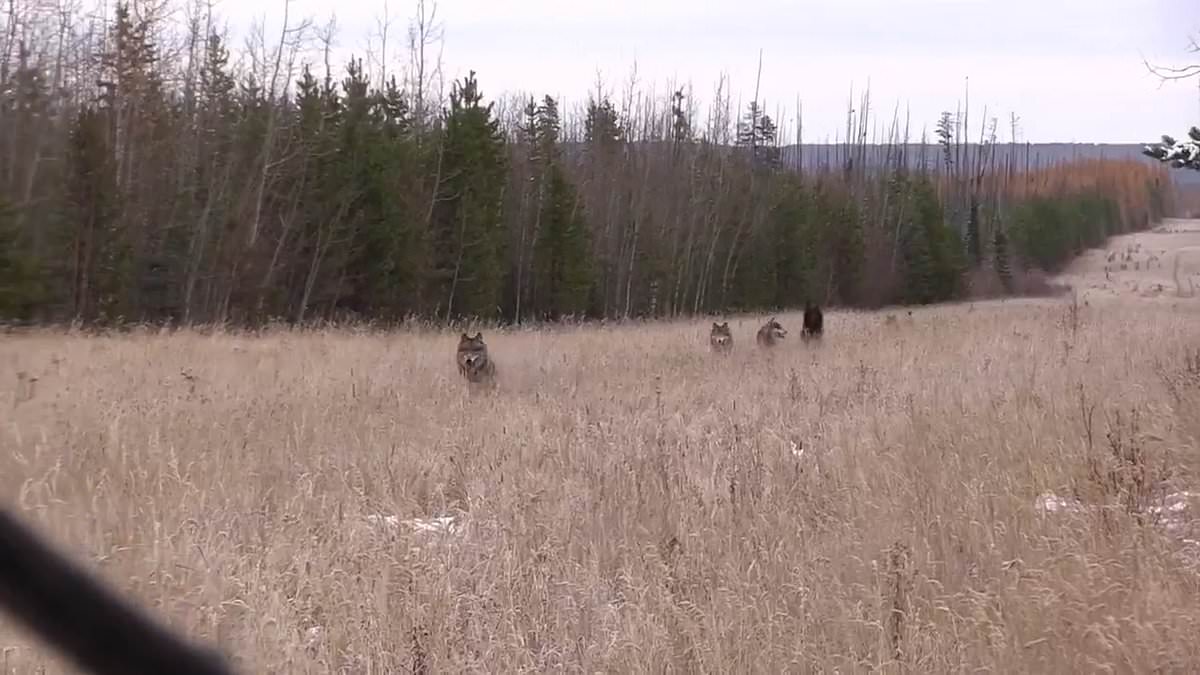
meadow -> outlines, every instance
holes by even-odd
[[[1062,275],[1078,292],[1058,296],[865,311],[826,310],[824,340],[803,344],[798,313],[778,316],[790,336],[770,352],[756,348],[753,335],[766,316],[730,316],[736,348],[727,358],[708,352],[709,319],[527,331],[481,328],[500,372],[495,392],[471,392],[455,370],[456,331],[144,331],[104,336],[46,331],[0,336],[0,499],[181,632],[217,644],[244,673],[517,672],[1194,672],[1200,665],[1200,532],[1191,532],[1192,494],[1200,477],[1200,300],[1175,291],[1174,259],[1199,236],[1197,223],[1175,222],[1167,229],[1115,239]],[[65,672],[62,661],[0,616],[4,672]]]

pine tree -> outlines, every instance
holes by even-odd
[[[178,136],[163,80],[158,47],[154,39],[156,27],[148,17],[135,17],[128,2],[118,2],[108,38],[109,50],[101,56],[100,91],[97,101],[108,125],[108,141],[113,148],[119,204],[118,217],[124,237],[121,244],[128,247],[128,283],[121,283],[121,296],[109,299],[122,307],[119,313],[127,318],[157,320],[173,315],[177,306],[175,270],[185,269],[178,262],[187,254],[187,244],[174,224],[179,185],[171,168],[177,161],[175,149]]]
[[[531,230],[534,238],[533,262],[532,311],[538,315],[553,319],[566,315],[582,315],[587,311],[592,289],[592,272],[590,259],[590,238],[579,199],[563,168],[559,139],[561,124],[557,101],[547,95],[539,107],[527,109],[528,129],[526,135],[532,146],[534,211]]]
[[[1003,227],[997,227],[995,233],[993,242],[994,260],[996,272],[1006,292],[1012,293],[1013,289],[1013,283],[1008,246],[1008,239]]]
[[[960,237],[945,221],[943,209],[938,200],[934,186],[928,178],[922,177],[913,181],[909,190],[908,222],[904,228],[904,255],[906,267],[905,296],[908,301],[923,304],[949,300],[959,292],[965,265],[962,259],[964,247]]]
[[[760,106],[756,101],[752,101],[749,105],[744,117],[738,126],[737,135],[737,142],[739,146],[749,149],[750,156],[755,166],[778,168],[781,156],[779,148],[776,144],[777,136],[777,126],[770,116],[761,111]]]
[[[587,312],[592,288],[592,273],[589,234],[575,190],[558,164],[554,163],[550,166],[545,199],[543,203],[535,254],[537,286],[542,313],[553,320],[568,315],[581,316]]]
[[[1178,141],[1170,136],[1164,135],[1161,143],[1145,147],[1143,153],[1147,156],[1167,164],[1173,167],[1200,171],[1200,127],[1193,127],[1188,131],[1188,140]]]
[[[778,201],[770,216],[771,235],[769,249],[773,259],[771,272],[763,282],[770,287],[773,296],[769,305],[776,307],[793,307],[803,302],[810,292],[808,284],[809,263],[804,238],[806,222],[808,218],[806,198],[803,186],[797,180],[783,180]]]
[[[518,130],[521,141],[529,147],[531,151],[531,158],[536,162],[536,157],[538,130],[538,113],[539,107],[535,99],[531,96],[522,109],[521,118],[518,124]]]
[[[537,110],[536,117],[535,142],[538,148],[537,157],[547,164],[555,164],[559,158],[558,146],[561,123],[557,101],[549,96],[545,96],[541,105]]]
[[[953,173],[955,162],[954,150],[955,128],[956,124],[952,113],[944,111],[941,115],[937,124],[935,132],[943,152],[943,160],[945,168],[950,172]]]
[[[33,318],[35,311],[44,300],[44,296],[38,266],[28,246],[22,244],[15,211],[0,197],[0,320],[14,320],[27,321]]]
[[[866,236],[862,212],[848,196],[843,201],[841,213],[838,220],[841,224],[840,228],[835,229],[835,239],[833,245],[833,277],[839,298],[843,303],[852,304],[858,301],[861,287],[866,254]]]
[[[345,305],[364,315],[395,319],[418,309],[418,296],[424,260],[423,248],[415,206],[405,196],[412,190],[419,173],[407,98],[393,79],[383,91],[373,92],[368,99],[368,123],[364,125],[360,161],[355,180],[362,192],[359,205],[361,224],[355,233],[346,274],[352,296],[344,300]]]
[[[675,144],[676,153],[678,153],[680,144],[691,143],[693,135],[689,113],[684,104],[685,98],[683,90],[676,90],[672,96],[672,123],[670,140]]]
[[[501,210],[506,174],[504,138],[494,117],[492,104],[484,105],[472,70],[460,83],[455,83],[450,96],[450,108],[445,120],[443,170],[445,176],[435,208],[432,231],[434,288],[443,316],[478,316],[486,319],[497,317],[501,298],[505,252],[505,240]]]
[[[75,317],[87,321],[103,318],[114,318],[129,309],[124,302],[132,274],[131,249],[127,234],[117,217],[119,200],[111,148],[108,142],[104,112],[86,106],[78,115],[72,132],[68,158],[68,183],[66,187],[66,222],[73,225],[68,235],[71,254],[73,313]]]
[[[966,231],[966,241],[967,253],[972,264],[979,267],[983,261],[983,248],[980,230],[980,204],[977,196],[971,194]]]
[[[607,97],[599,101],[589,100],[586,115],[584,141],[589,148],[596,148],[609,149],[619,144],[624,137],[624,133],[619,116],[611,101]]]

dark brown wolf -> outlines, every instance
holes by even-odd
[[[727,322],[719,324],[714,322],[710,334],[710,347],[715,352],[725,354],[731,352],[733,345],[733,339],[730,327]]]
[[[823,314],[819,306],[806,301],[805,309],[803,317],[803,325],[801,335],[802,339],[806,341],[814,339],[820,339],[823,334]]]
[[[786,337],[787,332],[773,316],[758,331],[756,337],[757,344],[761,347],[772,347],[779,341]]]
[[[472,384],[495,385],[496,367],[491,358],[481,332],[477,333],[473,338],[465,333],[462,334],[456,352],[456,359],[459,372]]]

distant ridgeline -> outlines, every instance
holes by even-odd
[[[1051,143],[996,143],[993,147],[998,163],[1011,156],[1016,167],[1023,170],[1027,160],[1030,168],[1085,160],[1134,160],[1154,165],[1160,163],[1145,154],[1146,144]],[[918,167],[924,162],[931,170],[943,161],[945,151],[942,145],[934,143],[914,143],[906,146],[869,145],[858,147],[850,147],[849,151],[869,166],[884,166],[899,152],[907,152],[907,166]],[[831,144],[807,144],[792,145],[782,148],[782,157],[787,164],[808,170],[815,170],[842,165],[848,146]],[[1176,186],[1200,186],[1200,172],[1177,170],[1169,173]],[[962,145],[974,155],[979,149],[978,142]]]

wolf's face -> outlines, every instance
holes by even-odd
[[[491,379],[495,371],[495,367],[490,358],[487,346],[480,332],[472,336],[462,333],[456,352],[458,367],[461,374],[471,382],[482,382]]]
[[[760,329],[758,333],[758,340],[761,344],[770,345],[786,337],[788,331],[774,318],[770,318]]]
[[[710,345],[715,351],[724,352],[728,351],[732,348],[733,340],[731,330],[727,322],[719,324],[713,323],[710,335]]]

